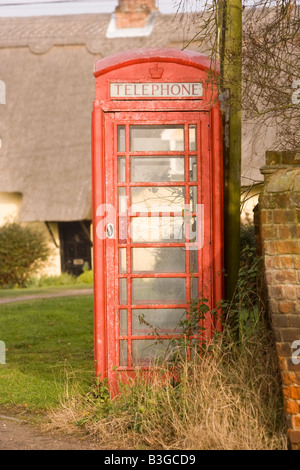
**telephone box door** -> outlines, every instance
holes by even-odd
[[[170,346],[170,340],[180,334],[179,324],[185,317],[191,299],[200,296],[213,300],[212,268],[213,264],[211,221],[212,168],[210,146],[210,120],[208,112],[161,112],[125,113],[106,113],[104,118],[105,190],[107,206],[105,252],[107,372],[109,378],[113,380],[117,371],[129,374],[137,367],[147,367],[168,354]],[[211,337],[212,319],[208,316],[205,322],[204,337]]]

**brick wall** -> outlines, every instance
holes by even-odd
[[[271,323],[275,333],[277,351],[282,380],[284,403],[290,440],[292,448],[300,450],[300,365],[295,352],[300,349],[300,152],[267,152],[267,164],[262,170],[265,176],[265,186],[260,198],[259,205],[260,233],[265,265],[265,271]]]
[[[156,0],[119,0],[119,4],[115,11],[117,28],[121,29],[124,28],[141,28],[145,27],[148,19],[152,12],[157,10],[156,5]]]

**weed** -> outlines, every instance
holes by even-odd
[[[107,384],[103,385],[100,392],[98,387],[93,387],[89,394],[78,394],[70,399],[63,400],[61,406],[51,412],[51,422],[48,427],[72,433],[79,428],[85,433],[94,437],[103,448],[116,449],[135,449],[139,448],[160,449],[287,449],[280,383],[277,368],[276,354],[269,332],[262,325],[238,345],[227,338],[218,338],[213,344],[210,350],[194,356],[192,360],[181,359],[180,380],[175,384],[170,380],[162,380],[163,375],[169,372],[161,367],[151,374],[151,382],[147,382],[143,376],[138,374],[135,381],[129,386],[122,384],[119,397],[111,400],[108,393]]]

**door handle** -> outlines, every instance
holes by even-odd
[[[114,225],[112,223],[108,223],[110,224],[107,224],[106,231],[107,238],[111,239],[112,238],[114,237]]]

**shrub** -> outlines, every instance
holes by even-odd
[[[39,287],[62,286],[75,285],[77,280],[76,277],[68,273],[63,273],[60,275],[54,276],[43,275],[37,278],[38,277],[31,278],[29,282],[27,284],[28,287]]]
[[[77,283],[89,284],[93,284],[93,271],[91,270],[89,270],[82,273],[82,274],[78,276],[77,281]]]
[[[248,246],[252,248],[256,248],[255,233],[255,228],[254,224],[246,223],[242,224],[241,223],[240,238],[240,247],[241,251],[246,247]]]
[[[22,226],[16,223],[7,223],[0,228],[0,287],[25,287],[29,279],[41,268],[43,264],[48,258],[50,254],[50,250],[44,235],[40,232],[28,226]]]

